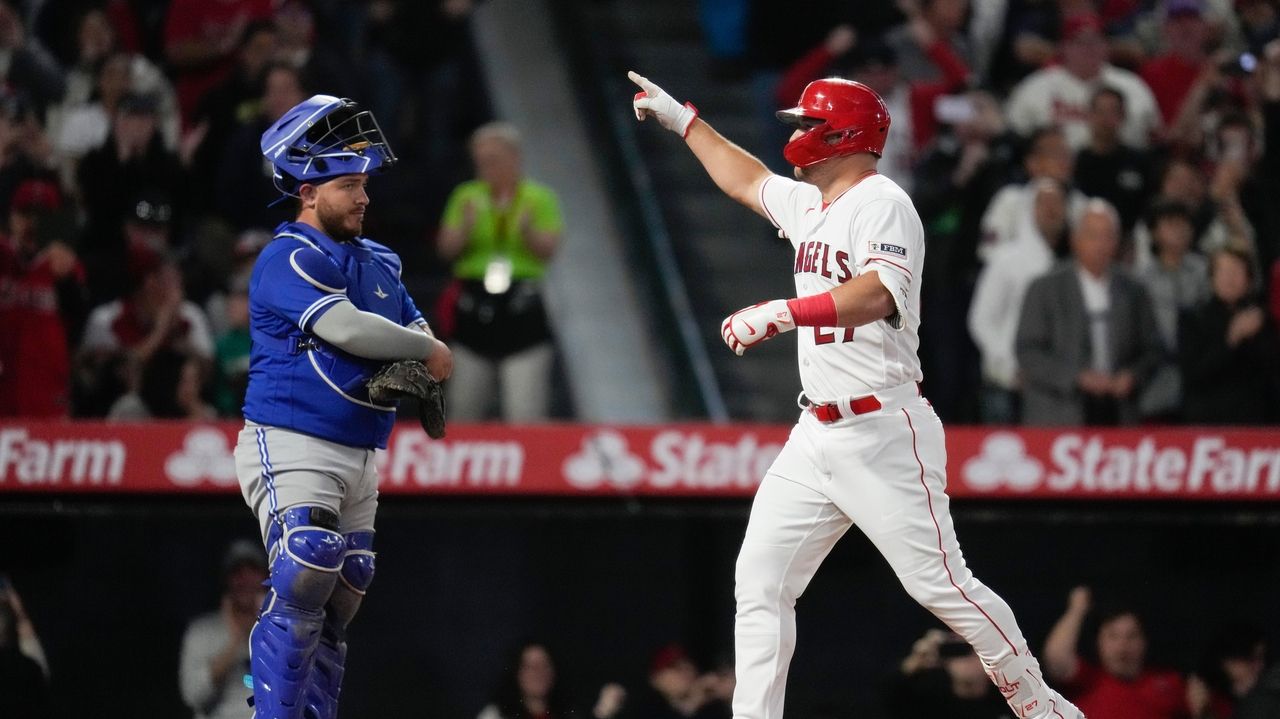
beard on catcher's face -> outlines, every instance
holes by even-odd
[[[323,230],[327,235],[336,241],[350,241],[362,233],[364,215],[362,207],[337,207],[328,203],[321,202],[317,206],[316,211]]]

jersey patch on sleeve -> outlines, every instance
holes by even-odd
[[[868,246],[869,252],[893,255],[903,259],[907,259],[907,251],[905,247],[899,245],[881,242],[871,241]]]

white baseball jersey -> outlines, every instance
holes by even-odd
[[[920,218],[907,194],[890,179],[879,174],[868,176],[827,204],[816,186],[773,175],[760,184],[760,201],[772,223],[788,237],[796,251],[794,270],[797,296],[803,297],[828,291],[858,275],[874,270],[885,287],[892,293],[898,312],[892,321],[882,320],[854,328],[797,327],[799,367],[803,391],[810,400],[820,403],[869,394],[923,379],[918,357],[920,310],[920,280],[924,258],[924,233]]]

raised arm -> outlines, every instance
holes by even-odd
[[[767,218],[759,198],[759,185],[772,174],[761,161],[717,132],[707,123],[699,119],[697,109],[690,103],[681,104],[661,88],[633,71],[627,76],[642,89],[633,99],[633,108],[639,121],[653,116],[665,128],[681,136],[716,184],[729,197]]]
[[[1051,630],[1046,640],[1044,648],[1045,670],[1048,676],[1056,681],[1069,682],[1075,678],[1079,670],[1079,661],[1077,648],[1083,623],[1091,605],[1091,593],[1087,587],[1081,586],[1073,589],[1070,594],[1067,609]]]

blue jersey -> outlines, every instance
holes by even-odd
[[[370,403],[365,383],[384,362],[357,357],[334,347],[312,333],[315,322],[338,302],[348,299],[356,308],[380,315],[403,326],[426,325],[400,280],[401,260],[389,248],[360,237],[349,243],[337,243],[318,230],[301,223],[283,223],[257,259],[249,283],[251,353],[244,416],[260,424],[285,428],[353,447],[385,448],[394,421],[396,406]]]

